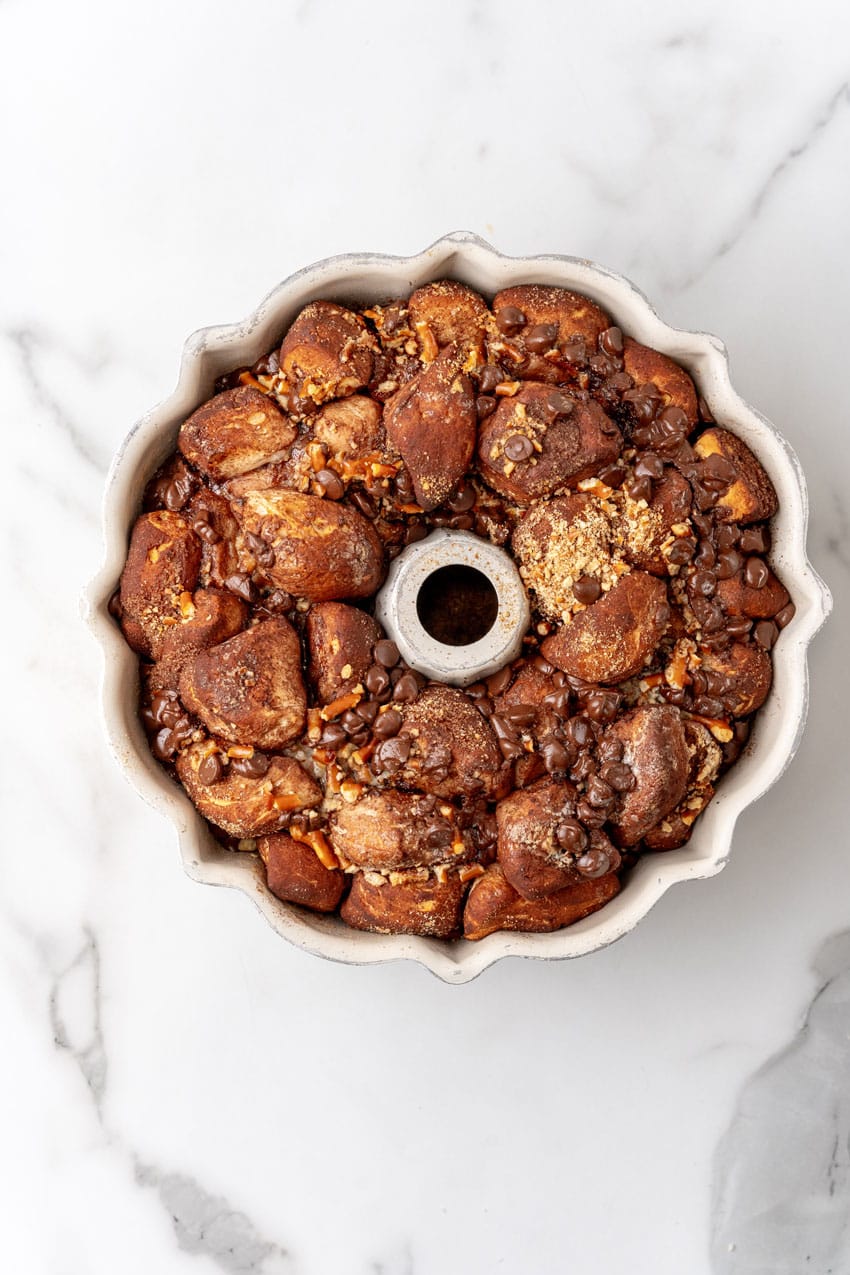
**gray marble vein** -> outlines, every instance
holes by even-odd
[[[109,457],[105,451],[94,444],[68,412],[54,392],[49,378],[42,375],[39,366],[39,356],[49,344],[48,339],[41,333],[30,327],[11,328],[5,334],[15,350],[23,377],[36,403],[45,410],[56,428],[62,432],[77,455],[98,474],[104,475],[108,469]],[[98,370],[96,365],[86,370],[94,372]]]
[[[276,1275],[293,1269],[289,1254],[277,1244],[263,1238],[252,1222],[244,1213],[234,1210],[223,1197],[210,1195],[194,1178],[183,1174],[159,1171],[156,1167],[135,1161],[135,1177],[138,1184],[155,1190],[164,1208],[170,1216],[179,1247],[188,1253],[208,1256],[229,1275]]]
[[[714,1275],[846,1275],[850,1268],[850,934],[849,930],[824,944],[815,964],[821,984],[803,1024],[793,1041],[752,1076],[742,1091],[734,1117],[716,1152],[712,1212],[712,1251]]]
[[[835,120],[843,108],[850,106],[850,79],[845,79],[830,96],[825,105],[806,130],[801,139],[790,146],[765,176],[740,217],[699,268],[685,278],[679,285],[679,290],[683,291],[691,287],[734,248],[758,217],[777,187],[793,167],[810,149]]]
[[[78,1066],[90,1091],[99,1117],[101,1116],[107,1076],[107,1064],[101,1020],[100,957],[96,940],[91,930],[86,930],[83,942],[75,956],[54,978],[49,997],[49,1013],[54,1042],[57,1048],[68,1051]]]
[[[153,1190],[169,1217],[180,1249],[190,1254],[207,1256],[229,1275],[282,1275],[293,1270],[290,1254],[281,1245],[264,1237],[251,1219],[221,1196],[211,1194],[195,1177],[158,1166],[143,1159],[120,1135],[110,1128],[104,1109],[107,1075],[107,1055],[102,1024],[101,957],[94,932],[86,928],[81,945],[70,961],[52,978],[49,995],[49,1020],[55,1046],[73,1059],[88,1086],[104,1142],[125,1157],[138,1187]]]

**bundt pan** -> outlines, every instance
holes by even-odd
[[[771,424],[744,402],[731,386],[725,346],[714,336],[669,328],[632,283],[588,261],[565,256],[505,257],[472,233],[447,235],[417,256],[402,258],[369,254],[345,254],[307,267],[280,284],[244,323],[203,329],[188,338],[175,391],[132,429],[111,466],[104,504],[105,562],[87,592],[87,620],[104,653],[103,708],[108,741],[119,763],[138,792],[175,823],[185,871],[197,882],[235,887],[249,895],[279,935],[315,954],[352,964],[414,959],[449,983],[464,983],[504,956],[558,959],[582,955],[607,945],[632,929],[673,883],[714,876],[728,859],[736,817],[777,780],[798,747],[807,711],[807,647],[832,607],[829,592],[806,558],[807,496],[803,474],[792,450]],[[146,481],[174,449],[180,423],[213,391],[216,378],[238,365],[249,365],[271,348],[304,305],[318,297],[357,304],[406,294],[428,281],[455,278],[488,296],[520,282],[560,285],[584,294],[600,305],[627,334],[671,356],[689,370],[715,418],[736,432],[756,454],[774,483],[781,504],[773,524],[772,560],[796,603],[796,618],[774,650],[774,684],[742,758],[720,781],[716,795],[697,823],[690,841],[680,849],[641,857],[621,894],[599,911],[565,929],[548,934],[494,933],[478,942],[448,942],[409,936],[382,936],[350,929],[337,917],[310,913],[280,901],[266,889],[258,857],[231,852],[219,845],[189,799],[151,755],[137,712],[139,662],[107,610],[124,562],[129,530],[139,509]]]

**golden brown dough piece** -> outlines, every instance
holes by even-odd
[[[296,437],[296,427],[280,410],[274,400],[251,386],[242,386],[221,392],[201,405],[181,426],[178,445],[184,456],[203,473],[214,480],[229,479],[279,460]]]
[[[383,548],[373,525],[353,509],[318,497],[280,489],[247,493],[240,514],[243,529],[267,543],[274,553],[274,561],[264,572],[274,584],[295,596],[317,601],[366,597],[374,593],[382,581],[384,573]]]
[[[474,854],[474,846],[469,834],[457,828],[457,810],[449,804],[421,794],[388,789],[369,791],[355,804],[343,804],[331,819],[329,835],[333,849],[343,864],[382,872],[399,871],[445,863],[466,863]]]
[[[412,294],[408,303],[409,321],[418,338],[423,361],[431,363],[436,356],[437,350],[456,343],[465,353],[475,352],[481,362],[484,336],[489,318],[489,312],[482,298],[465,285],[452,281],[439,281],[424,285]]]
[[[279,352],[280,369],[299,397],[320,404],[332,398],[342,398],[364,388],[370,380],[377,343],[360,316],[334,303],[314,300],[301,311],[286,334]]]
[[[717,673],[722,677],[723,683],[716,693],[727,712],[737,717],[744,717],[757,710],[766,700],[772,681],[772,662],[767,651],[757,644],[749,643],[735,643],[726,649],[718,651],[702,651],[701,671]]]
[[[498,858],[508,883],[526,899],[539,899],[555,893],[582,878],[575,865],[575,853],[568,850],[558,841],[558,828],[562,826],[580,854],[590,841],[573,816],[576,791],[572,784],[544,779],[523,790],[516,791],[498,803],[496,810],[498,833]]]
[[[187,708],[199,717],[211,732],[233,744],[242,744],[273,750],[280,748],[300,734],[305,721],[306,696],[301,675],[300,644],[293,627],[281,617],[262,621],[253,628],[199,654],[185,667],[180,679],[180,696]]]
[[[710,457],[722,458],[730,468],[730,484],[717,500],[715,507],[716,517],[722,522],[746,524],[771,518],[778,508],[776,492],[765,470],[745,443],[731,432],[717,426],[704,431],[694,444],[694,451],[701,460],[708,461]]]
[[[163,639],[157,664],[159,687],[176,687],[180,673],[187,662],[200,651],[219,644],[234,636],[242,630],[248,619],[248,606],[231,591],[219,589],[199,589],[181,607],[181,617],[178,623],[168,628]]]
[[[665,406],[676,406],[685,412],[690,430],[696,425],[698,418],[697,394],[692,380],[687,372],[667,356],[626,337],[624,341],[624,371],[631,376],[637,387],[653,383],[661,395]]]
[[[217,782],[205,783],[199,769],[210,756],[210,741],[203,741],[191,746],[177,757],[176,766],[178,777],[193,803],[205,818],[231,835],[238,837],[253,837],[278,831],[289,819],[294,811],[315,807],[322,801],[322,789],[293,758],[282,756],[271,756],[265,775],[254,777],[236,772],[232,763]]]
[[[547,660],[567,673],[589,682],[597,682],[605,685],[617,683],[641,671],[666,630],[670,614],[665,583],[641,571],[633,571],[623,577],[612,588],[542,643],[541,650]]]
[[[495,410],[481,425],[478,447],[479,469],[486,482],[501,494],[523,505],[554,493],[593,475],[601,468],[617,459],[623,440],[616,425],[594,400],[582,401],[551,385],[529,381],[524,383],[515,395],[501,398]]]
[[[769,619],[778,613],[790,600],[789,594],[773,572],[767,568],[765,582],[760,589],[750,587],[741,573],[718,582],[716,588],[716,598],[723,606],[727,614],[735,616],[743,615],[756,619]]]
[[[400,769],[389,768],[394,778],[404,785],[443,797],[465,794],[495,795],[503,778],[502,756],[492,729],[467,696],[451,686],[427,687],[413,703],[403,708],[403,730],[378,753],[378,760],[383,762],[385,751],[390,758],[398,754],[398,745],[409,741],[409,752]]]
[[[613,873],[594,879],[581,879],[563,890],[542,899],[524,900],[508,882],[500,864],[494,864],[471,886],[464,912],[464,934],[468,940],[479,940],[498,930],[541,933],[554,931],[574,923],[602,907],[619,892],[621,885],[618,877]]]
[[[121,623],[127,641],[139,654],[158,659],[169,628],[178,623],[198,581],[201,561],[201,542],[181,515],[166,509],[140,515],[134,526],[120,584]]]
[[[308,669],[310,680],[315,687],[320,703],[327,704],[349,691],[364,679],[372,660],[372,648],[381,636],[381,629],[375,620],[363,611],[339,602],[320,602],[311,607],[307,617]]]
[[[329,457],[338,461],[360,459],[368,455],[383,451],[384,441],[381,406],[372,399],[362,394],[355,394],[347,398],[327,403],[310,421],[313,440],[323,444]]]
[[[541,285],[520,285],[498,292],[492,306],[498,332],[490,344],[494,352],[513,374],[523,379],[562,383],[572,379],[577,369],[575,365],[563,352],[565,345],[581,344],[588,353],[595,351],[599,335],[610,326],[610,318],[589,299],[563,288]]]
[[[707,728],[696,721],[684,717],[683,721],[688,757],[688,774],[685,793],[679,804],[643,835],[644,844],[648,849],[662,851],[678,848],[689,840],[695,819],[708,804],[714,793],[713,783],[722,762],[722,750]]]
[[[688,518],[691,508],[692,491],[689,482],[674,468],[666,468],[663,477],[655,486],[647,511],[642,511],[636,502],[625,496],[625,515],[623,519],[624,555],[630,563],[654,575],[665,576],[669,574],[669,560],[661,550],[673,533],[673,526],[687,528],[687,535],[692,531]]]
[[[346,885],[345,876],[341,870],[325,867],[311,847],[284,833],[263,837],[259,840],[258,851],[266,869],[266,878],[269,890],[282,900],[298,904],[319,912],[333,912],[339,904]]]
[[[623,761],[632,771],[635,781],[634,787],[624,794],[620,811],[612,820],[616,842],[624,847],[634,845],[680,802],[685,792],[688,774],[688,754],[681,714],[675,707],[663,706],[639,706],[611,725],[606,732],[605,738],[618,740],[624,745]]]
[[[352,928],[383,934],[411,934],[437,938],[451,938],[460,931],[460,917],[465,887],[456,873],[450,873],[442,883],[432,876],[422,880],[418,873],[396,884],[385,882],[380,885],[371,882],[360,872],[354,878],[350,892],[341,909],[341,917]]]
[[[449,497],[465,474],[474,453],[477,419],[471,379],[463,370],[464,356],[460,346],[449,345],[427,366],[387,401],[384,411],[384,422],[388,440],[400,454],[411,477],[417,502],[425,510],[433,509]]]

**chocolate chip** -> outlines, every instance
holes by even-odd
[[[526,316],[519,308],[512,306],[507,306],[496,313],[496,325],[504,335],[513,335],[520,331],[526,324]]]
[[[751,557],[747,559],[744,571],[744,579],[747,586],[753,589],[759,590],[764,587],[768,580],[769,576],[769,571],[763,559],[756,557]]]
[[[386,669],[375,663],[368,669],[364,679],[365,686],[370,695],[374,696],[378,696],[390,686],[390,677]]]
[[[522,744],[515,740],[500,737],[498,740],[500,750],[504,758],[509,761],[525,755],[525,751]]]
[[[374,735],[380,739],[388,739],[397,735],[403,723],[402,715],[395,709],[391,708],[379,714],[374,723],[373,730]]]
[[[700,467],[700,481],[708,488],[713,491],[725,491],[735,479],[736,471],[732,463],[725,457],[719,454],[712,454],[705,459]]]
[[[392,698],[397,701],[404,702],[413,702],[419,696],[419,684],[415,676],[409,672],[405,672],[395,685],[393,692]]]
[[[335,501],[341,499],[345,491],[345,486],[340,476],[330,469],[324,468],[315,473],[315,480],[321,488],[325,497]]]
[[[600,334],[599,339],[599,345],[603,352],[609,355],[618,356],[622,354],[624,350],[624,339],[622,331],[616,326],[611,326]]]
[[[672,545],[667,553],[668,562],[675,565],[683,565],[689,562],[693,556],[697,546],[696,540],[690,536],[681,536]]]
[[[479,395],[476,399],[476,411],[478,420],[480,421],[485,419],[495,411],[497,405],[497,401],[495,397],[488,395]]]
[[[486,679],[486,686],[487,694],[494,698],[500,696],[506,691],[510,684],[512,679],[512,670],[510,666],[506,666],[491,675]]]
[[[363,729],[363,721],[353,710],[347,710],[338,719],[339,723],[346,732],[349,737],[353,736]]]
[[[650,502],[652,495],[652,483],[649,477],[643,476],[633,479],[628,488],[628,495],[634,501],[642,501]]]
[[[619,489],[625,480],[626,476],[626,470],[618,464],[613,464],[601,470],[598,475],[600,481],[613,489]]]
[[[547,676],[551,675],[554,671],[554,667],[539,653],[533,657],[531,663],[536,669]]]
[[[381,768],[394,772],[402,767],[408,759],[411,750],[412,742],[408,735],[398,735],[392,738],[384,740],[379,746],[375,754]]]
[[[586,798],[594,808],[607,808],[614,802],[614,790],[598,774],[590,777],[587,785]]]
[[[726,632],[733,638],[745,637],[750,631],[752,627],[752,620],[747,617],[742,615],[729,617],[726,623]]]
[[[709,569],[713,568],[716,562],[716,552],[713,544],[709,539],[705,539],[700,542],[698,551],[695,560],[695,565],[699,568]]]
[[[607,851],[601,848],[591,848],[576,861],[576,867],[583,876],[590,879],[598,878],[607,874],[612,870],[612,857]]]
[[[321,745],[333,751],[336,751],[343,747],[348,741],[348,735],[341,725],[335,722],[332,722],[325,725],[320,741]]]
[[[653,420],[660,402],[660,396],[654,385],[647,385],[628,390],[623,394],[623,400],[629,404],[637,421],[647,425]]]
[[[553,389],[548,393],[543,402],[544,413],[550,421],[569,415],[575,410],[575,400],[559,389]]]
[[[725,552],[731,549],[736,545],[740,535],[739,528],[734,524],[721,524],[717,529],[715,535],[715,542],[719,552]]]
[[[376,663],[386,669],[393,668],[398,662],[400,657],[398,648],[394,641],[387,639],[382,639],[375,643],[373,650],[373,657]]]
[[[765,649],[771,649],[775,642],[778,636],[779,630],[776,624],[772,621],[766,620],[761,620],[755,627],[753,631],[753,636],[756,642]]]
[[[794,617],[796,610],[794,602],[790,602],[774,615],[774,621],[780,630],[786,627]]]
[[[714,719],[721,717],[724,710],[723,702],[719,698],[706,695],[695,696],[693,703],[693,708],[695,712],[703,716]]]
[[[621,740],[614,737],[610,737],[605,739],[599,744],[598,755],[601,762],[606,763],[620,760],[624,754],[624,746]],[[606,782],[613,782],[606,777]]]
[[[622,695],[618,692],[599,688],[592,691],[583,699],[584,712],[594,721],[599,722],[611,721],[616,715],[622,701]]]
[[[252,582],[250,576],[244,573],[235,573],[224,580],[225,588],[234,593],[245,601],[250,603],[253,596],[253,591]]]
[[[501,714],[491,716],[491,725],[498,739],[517,741],[518,736],[517,730],[509,720]]]
[[[155,758],[160,761],[168,761],[173,757],[176,751],[176,742],[170,728],[164,727],[157,732],[151,743],[151,750]]]
[[[697,593],[705,597],[711,597],[715,592],[717,580],[715,573],[713,571],[703,568],[695,571],[688,580],[688,588],[689,592]]]
[[[502,708],[502,716],[513,725],[521,730],[525,729],[533,725],[537,717],[537,708],[535,704],[521,703],[512,703]]]
[[[530,439],[526,436],[519,434],[514,434],[507,439],[504,445],[504,451],[507,458],[514,462],[521,462],[528,459],[533,453],[534,448]]]
[[[193,531],[206,543],[210,545],[216,544],[221,540],[221,536],[207,520],[208,515],[203,519],[199,515],[192,524]],[[202,512],[206,515],[206,510]]]
[[[239,758],[232,761],[231,766],[232,771],[246,778],[261,778],[268,772],[272,760],[264,753],[255,749],[251,757],[245,758]]]
[[[121,620],[123,612],[120,600],[120,589],[116,589],[109,599],[108,606],[108,612],[113,619]]]
[[[686,438],[689,431],[688,420],[685,412],[680,407],[672,405],[664,408],[658,415],[657,423],[660,427],[660,433],[668,443]]]
[[[540,323],[534,325],[524,333],[525,347],[535,353],[543,353],[549,350],[555,345],[558,335],[558,323]]]
[[[569,338],[563,347],[562,352],[565,359],[576,366],[584,366],[587,362],[587,355],[586,344],[583,338],[579,336],[574,336]]]
[[[716,567],[717,578],[721,580],[728,579],[736,575],[743,565],[743,559],[740,553],[734,548],[730,548],[718,553]]]
[[[501,369],[493,365],[487,365],[483,369],[479,377],[479,388],[482,395],[491,395],[497,386],[505,379]]]
[[[395,490],[400,503],[409,503],[413,500],[415,493],[413,481],[407,469],[402,466],[397,472],[394,479]]]
[[[742,532],[740,540],[740,548],[743,554],[763,554],[767,552],[770,546],[770,538],[767,530],[764,526],[746,527]]]
[[[541,745],[541,754],[546,771],[549,775],[565,772],[570,762],[570,756],[564,744],[556,738],[550,736]]]
[[[581,824],[575,818],[565,818],[557,826],[555,832],[556,839],[560,847],[570,853],[578,855],[584,851],[588,844],[588,836]]]
[[[593,740],[593,731],[589,722],[584,717],[574,717],[567,724],[567,733],[570,739],[579,747],[584,747]]]
[[[474,487],[468,483],[462,482],[451,497],[445,502],[448,508],[455,514],[464,514],[474,506],[476,499],[476,492]]]
[[[197,769],[197,776],[200,782],[206,786],[219,782],[223,778],[224,770],[221,758],[216,751],[203,758]]]
[[[650,452],[639,453],[636,460],[634,472],[638,478],[647,477],[654,480],[659,480],[664,474],[664,463],[660,457]]]
[[[617,792],[630,791],[635,785],[635,777],[630,767],[618,760],[604,762],[600,769],[599,776]],[[600,748],[600,756],[602,751]]]
[[[577,601],[585,605],[590,605],[598,599],[602,591],[601,585],[595,577],[588,575],[583,575],[572,585],[572,592]]]
[[[586,827],[592,829],[600,828],[606,821],[608,817],[608,811],[604,808],[593,807],[587,800],[583,800],[578,803],[576,811],[577,816]]]
[[[405,535],[405,544],[412,544],[425,538],[428,534],[428,530],[426,526],[420,522],[409,522],[406,528]]]
[[[371,724],[375,719],[378,713],[380,705],[376,700],[367,699],[360,702],[354,710],[357,717],[367,724]]]
[[[350,498],[353,503],[361,514],[370,519],[374,519],[378,512],[376,503],[368,493],[361,488],[357,488],[352,492]]]

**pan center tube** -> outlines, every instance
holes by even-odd
[[[385,583],[376,598],[375,615],[387,634],[396,644],[404,660],[424,676],[453,685],[465,686],[486,677],[517,657],[531,620],[526,591],[513,560],[503,549],[469,532],[441,528],[409,546],[392,561]]]

